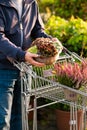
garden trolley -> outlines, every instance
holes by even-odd
[[[34,112],[33,123],[33,130],[37,130],[37,109],[51,105],[55,103],[61,102],[65,104],[69,104],[71,109],[70,110],[70,123],[69,121],[70,126],[70,130],[78,130],[77,123],[77,110],[78,108],[83,110],[83,114],[82,123],[84,120],[84,125],[81,124],[80,130],[85,130],[86,126],[86,121],[87,97],[87,88],[85,85],[82,90],[77,90],[61,84],[55,80],[56,78],[55,74],[53,72],[53,65],[46,66],[42,68],[34,67],[27,63],[21,62],[23,63],[16,62],[18,61],[13,61],[14,66],[15,66],[20,70],[21,76],[21,92],[22,110],[22,129],[25,130],[29,130],[28,119],[28,115],[30,111],[32,111]],[[71,62],[72,64],[77,60],[81,62],[83,59],[73,52],[68,51],[65,47],[64,49],[64,53],[58,58],[57,62],[60,62],[61,64],[64,62]],[[40,97],[51,100],[51,102],[49,102],[40,106],[37,106],[37,99],[41,98]],[[64,92],[64,90],[69,90],[72,95],[73,91],[77,96],[76,100],[74,99],[67,98]],[[30,100],[33,95],[34,97],[34,107],[32,108],[30,108]]]

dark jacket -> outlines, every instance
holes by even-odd
[[[41,19],[39,13],[37,4],[35,0],[24,0],[23,6],[23,10],[21,20],[19,20],[19,18],[17,10],[11,2],[10,0],[0,0],[0,69],[9,69],[13,68],[13,64],[12,64],[8,61],[7,57],[10,57],[21,62],[21,61],[25,61],[24,56],[25,58],[25,50],[27,50],[30,46],[32,42],[32,38],[33,39],[40,37],[49,37],[44,31],[44,27]]]

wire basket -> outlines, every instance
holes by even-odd
[[[87,89],[84,85],[82,90],[77,90],[73,88],[71,88],[62,84],[61,84],[58,82],[56,80],[57,77],[56,76],[54,72],[53,74],[54,69],[54,65],[48,65],[44,67],[40,68],[39,67],[31,66],[30,64],[22,62],[22,63],[15,62],[14,65],[19,69],[20,69],[23,74],[23,76],[22,77],[24,86],[26,86],[27,90],[25,93],[27,93],[28,90],[28,92],[32,97],[32,95],[36,95],[38,97],[44,97],[49,99],[53,101],[63,101],[68,103],[71,102],[77,102],[78,106],[86,106],[87,104],[86,100],[85,100],[87,97]],[[58,62],[62,63],[61,64],[65,62],[69,62],[73,64],[76,61],[82,62],[83,59],[76,54],[70,52],[65,49],[62,55],[60,56],[55,64]]]
[[[72,107],[71,108],[73,107],[77,109],[78,108],[86,110],[87,102],[87,87],[85,86],[83,86],[83,88],[79,90],[73,89],[75,88],[71,88],[68,86],[66,86],[57,82],[55,73],[53,73],[54,69],[54,65],[48,65],[42,68],[39,68],[23,62],[21,63],[20,63],[16,61],[14,64],[21,72],[22,77],[21,75],[22,84],[21,82],[22,88],[22,93],[24,101],[25,108],[24,111],[21,112],[24,114],[25,113],[25,115],[23,115],[23,118],[24,122],[24,126],[28,126],[25,123],[27,119],[27,118],[24,119],[25,116],[26,118],[26,112],[27,113],[32,110],[28,107],[26,107],[27,105],[27,98],[31,98],[29,97],[33,96],[35,97],[34,102],[34,108],[32,108],[34,111],[34,123],[33,127],[36,128],[33,130],[36,130],[37,126],[37,117],[36,119],[37,114],[36,110],[40,108],[44,107],[48,105],[53,105],[51,104],[62,102],[60,103],[68,104]],[[68,54],[65,49],[64,55],[60,56],[57,61],[56,63],[58,62],[62,63],[61,64],[65,62],[69,62],[73,64],[76,60],[77,61],[81,62],[82,60],[77,54],[69,52]],[[44,104],[46,105],[37,106],[37,99],[41,97],[47,99],[48,99],[53,102],[49,103],[51,102]],[[75,121],[74,119],[72,120],[71,118],[71,121]],[[72,110],[73,112],[75,111],[73,110]],[[24,109],[24,106],[23,107]],[[71,113],[72,115],[72,112]]]
[[[77,100],[77,96],[78,94],[70,90],[64,88],[64,92],[65,98],[66,100],[75,102]]]
[[[62,98],[60,99],[64,99],[65,102],[76,102],[78,105],[79,107],[79,105],[82,106],[82,107],[87,105],[87,103],[85,99],[87,98],[87,89],[86,85],[82,87],[82,88],[78,90],[74,88],[70,88],[68,85],[66,86],[58,82],[57,82],[56,78],[57,80],[57,77],[54,72],[54,65],[49,65],[42,68],[34,67],[33,66],[33,70],[36,74],[37,75],[49,81],[46,82],[50,81],[54,83],[57,83],[56,88],[58,88],[56,89],[60,88],[62,93]],[[62,64],[62,63],[67,62],[71,63],[72,65],[75,62],[82,62],[83,59],[80,57],[75,53],[68,52],[68,54],[65,49],[64,55],[61,55],[55,64],[59,62]],[[50,86],[49,84],[48,90],[49,94],[44,93],[44,97],[45,96],[53,100],[58,100],[59,97],[57,97],[60,92],[58,92],[58,89],[57,91],[53,85],[52,88],[54,88],[55,94],[52,93],[52,89],[50,92]],[[37,85],[39,88],[40,90],[40,84],[39,86]],[[38,83],[36,84],[39,84],[39,81],[37,81]]]

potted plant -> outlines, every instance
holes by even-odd
[[[46,65],[50,65],[54,63],[55,63],[58,58],[60,53],[61,53],[63,47],[62,46],[59,41],[55,38],[51,39],[50,38],[46,38],[40,37],[42,38],[37,38],[32,42],[32,46],[30,47],[28,51],[34,50],[34,52],[36,52],[38,55],[39,56],[35,58],[35,60],[41,62],[41,63],[45,63]],[[35,51],[36,49],[38,51]]]
[[[58,103],[56,107],[55,114],[56,112],[55,116],[56,114],[56,122],[58,130],[70,130],[70,126],[73,127],[73,125],[76,129],[76,123],[75,125],[70,123],[75,120],[78,121],[76,122],[77,124],[77,129],[80,130],[82,127],[82,118],[83,114],[82,110],[77,110],[76,112],[74,111],[73,115],[74,113],[74,119],[71,117],[70,108],[69,104]],[[76,113],[77,115],[77,120],[76,117]]]
[[[54,69],[56,74],[56,81],[57,81],[62,84],[70,88],[76,89],[77,90],[82,88],[86,88],[82,86],[85,86],[87,83],[87,62],[86,62],[87,60],[82,61],[84,62],[78,63],[72,63],[66,62],[62,63],[58,63],[54,65]],[[56,106],[56,114],[57,124],[58,130],[70,130],[70,123],[69,125],[70,119],[70,106],[65,104],[59,103]],[[76,93],[73,95],[70,93],[65,94],[66,101],[67,100],[69,100],[75,102],[76,98],[77,98]],[[78,126],[78,130],[80,130],[80,125],[82,122],[82,111],[80,110],[78,110],[77,115]],[[64,123],[64,127],[63,129],[63,125]]]
[[[81,63],[77,62],[76,64],[76,62],[72,63],[68,62],[63,62],[62,64],[60,63],[59,62],[54,65],[54,69],[56,74],[56,81],[59,82],[59,83],[64,85],[70,88],[74,89],[78,90],[78,89],[82,88],[83,85],[85,89],[85,85],[87,84],[87,72],[86,74],[87,70],[87,59],[84,59]],[[67,92],[67,94],[66,93],[65,94],[65,95],[68,100],[72,99],[70,100],[75,101],[74,96],[76,97],[77,96],[75,92],[73,93],[70,93],[70,94],[69,98],[68,95],[67,97],[68,93],[69,92],[65,90],[67,90],[69,89],[64,89],[64,93],[65,91],[66,92]],[[74,94],[75,93],[75,96]],[[70,91],[70,89],[69,90]]]

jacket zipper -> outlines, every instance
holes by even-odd
[[[19,22],[20,26],[21,38],[21,47],[22,49],[23,41],[23,28],[22,21]]]

